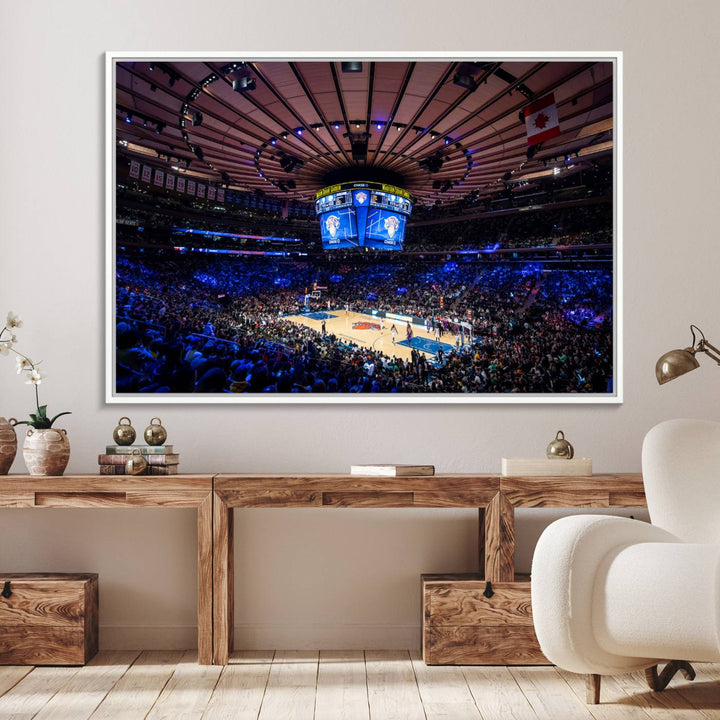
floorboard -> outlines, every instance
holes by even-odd
[[[85,667],[36,667],[0,666],[0,720],[720,720],[720,664],[694,663],[698,678],[691,682],[677,675],[666,690],[659,694],[649,691],[643,673],[602,678],[600,705],[585,704],[585,677],[547,666],[425,666],[418,651],[245,651],[232,653],[228,667],[198,665],[196,650],[187,651],[101,652]]]
[[[366,664],[370,715],[373,720],[422,720],[426,718],[410,656],[408,651],[390,651],[366,650]]]

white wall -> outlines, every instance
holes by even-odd
[[[181,455],[183,471],[342,472],[354,461],[432,462],[441,471],[499,471],[500,457],[538,455],[561,427],[582,455],[592,456],[596,471],[639,471],[639,446],[645,431],[663,418],[717,416],[720,376],[706,360],[701,370],[660,389],[652,376],[655,359],[666,350],[689,342],[688,323],[695,322],[713,339],[720,337],[718,274],[718,114],[720,5],[713,0],[678,2],[652,0],[464,2],[265,3],[125,0],[27,0],[21,4],[1,1],[0,11],[0,316],[11,308],[24,316],[20,348],[43,361],[49,377],[40,390],[51,411],[73,410],[65,424],[73,443],[69,472],[91,472],[120,415],[128,414],[141,429],[153,415],[160,415]],[[265,406],[249,407],[103,405],[104,331],[104,51],[153,51],[311,50],[504,51],[523,50],[622,50],[624,54],[624,305],[625,402],[620,406]],[[237,513],[237,616],[239,636],[254,646],[403,646],[418,639],[420,572],[472,570],[476,514],[462,511],[256,510]],[[0,511],[0,570],[91,570],[100,572],[105,645],[190,645],[193,641],[195,577],[194,520],[192,511],[53,510],[48,511]],[[20,381],[9,358],[0,358],[0,416],[22,416],[32,409],[32,391]],[[527,567],[534,537],[547,513],[520,514],[518,564]],[[12,471],[25,471],[20,457]]]

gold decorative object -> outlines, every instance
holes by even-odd
[[[145,429],[144,434],[145,441],[149,445],[162,445],[167,438],[167,433],[164,427],[162,426],[160,418],[154,417],[151,421],[149,426]]]
[[[125,464],[125,470],[127,475],[138,475],[144,473],[147,467],[147,463],[140,450],[135,448]]]
[[[14,427],[16,420],[13,418],[7,419],[0,417],[0,475],[7,475],[17,453],[17,439]]]
[[[65,430],[52,428],[40,429],[29,427],[23,445],[23,455],[29,474],[35,476],[58,476],[62,475],[68,463],[70,455],[70,444]]]
[[[571,443],[565,439],[563,431],[559,430],[556,435],[556,437],[548,446],[546,450],[547,457],[551,459],[572,459],[574,455],[574,449]]]
[[[136,440],[136,432],[131,424],[131,420],[127,417],[121,417],[116,428],[113,430],[113,438],[118,445],[130,445]],[[124,424],[123,421],[127,421]]]

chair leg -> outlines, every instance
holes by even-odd
[[[694,680],[695,676],[695,671],[688,661],[673,660],[668,662],[658,675],[657,665],[650,667],[645,670],[646,679],[650,688],[655,691],[659,692],[665,689],[676,673],[680,671],[687,680]]]
[[[600,700],[601,675],[597,674],[588,674],[586,677],[586,700],[587,704],[599,704]]]

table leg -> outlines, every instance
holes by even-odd
[[[198,507],[198,663],[202,665],[212,665],[213,631],[213,609],[212,604],[213,592],[212,561],[213,525],[212,508],[213,502],[212,493],[208,493],[208,495]]]
[[[494,582],[512,582],[514,578],[514,560],[515,548],[514,525],[514,508],[505,495],[498,492],[484,510],[484,527],[485,531],[484,544],[485,562],[484,560],[485,579]]]
[[[214,520],[213,525],[214,550],[213,563],[213,664],[228,665],[229,654],[233,648],[234,620],[234,567],[233,548],[234,510],[227,505],[217,493],[213,493],[214,498],[213,505]]]
[[[478,535],[478,572],[481,577],[485,578],[485,541],[486,529],[485,524],[486,508],[481,506],[478,510],[479,512]]]

